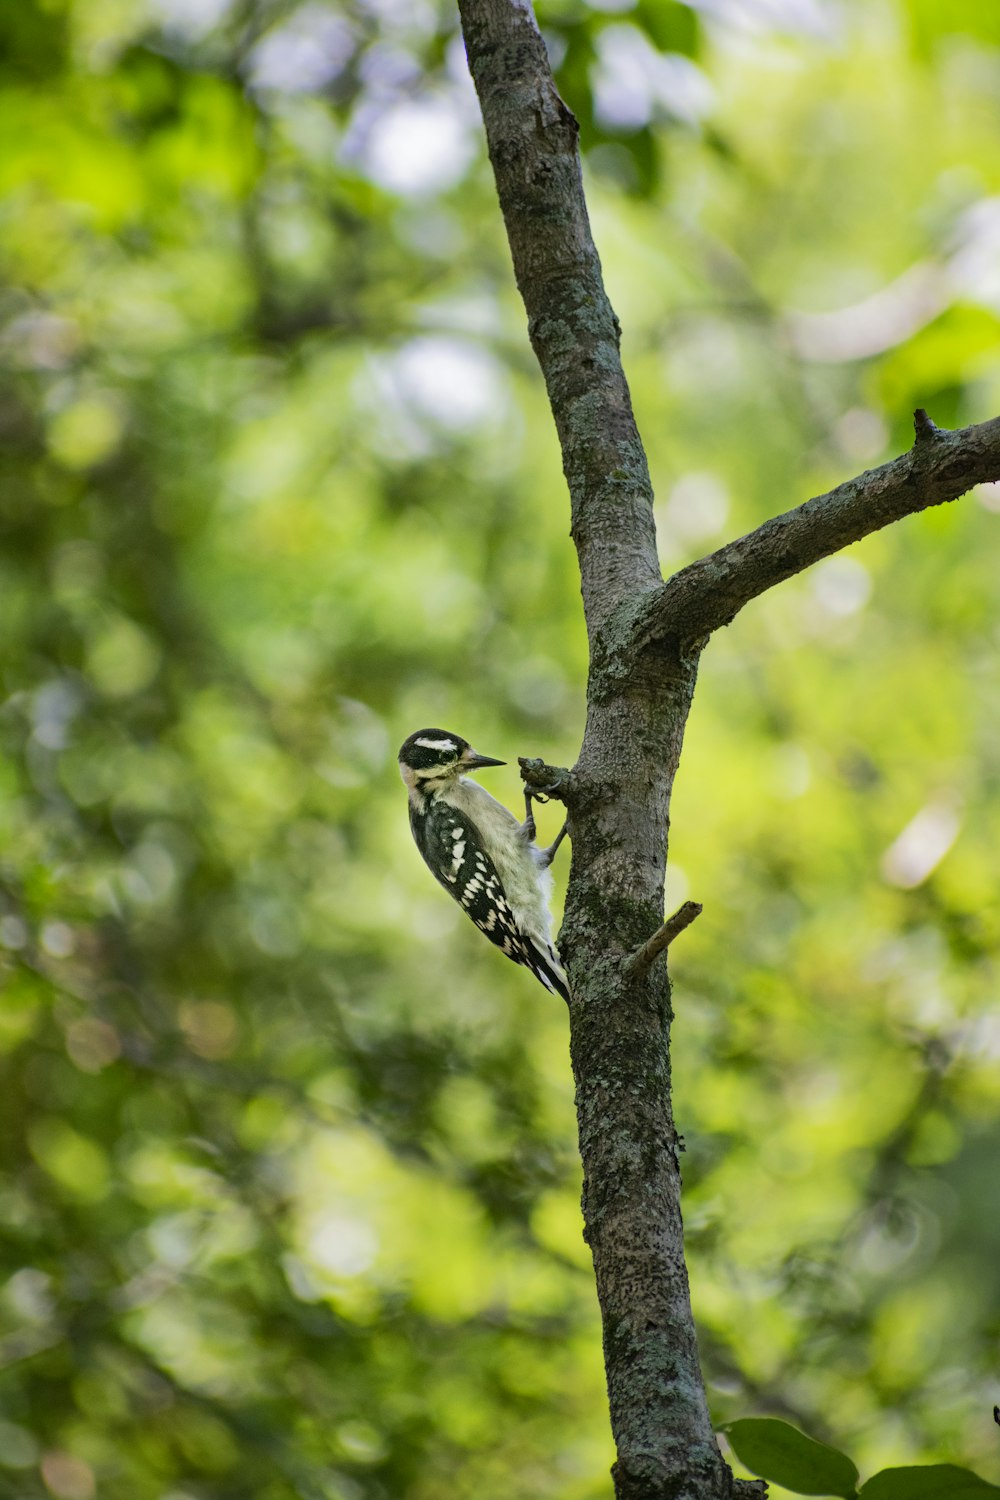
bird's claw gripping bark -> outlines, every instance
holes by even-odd
[[[541,794],[538,789],[526,782],[524,789],[525,819],[521,825],[521,834],[529,844],[535,841],[537,831],[533,813],[532,803],[536,801],[544,804],[551,800],[548,796]],[[567,826],[565,822],[553,842],[546,850],[540,851],[539,862],[543,869],[550,866],[561,843],[566,834]],[[520,764],[524,767],[526,762],[522,759]]]

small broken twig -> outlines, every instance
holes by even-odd
[[[941,430],[932,420],[925,409],[917,408],[913,414],[913,419],[915,434],[916,445],[932,440],[941,435]]]
[[[536,799],[552,798],[556,800],[566,802],[570,790],[571,772],[565,768],[549,766],[540,759],[535,758],[518,757],[520,773],[525,786]]]
[[[644,977],[658,956],[667,949],[674,939],[701,914],[703,907],[701,903],[686,901],[625,963],[625,972],[627,977],[634,980]]]

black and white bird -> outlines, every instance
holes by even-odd
[[[434,876],[462,907],[479,929],[512,960],[528,967],[548,990],[569,1000],[567,980],[552,941],[549,905],[552,883],[549,866],[564,835],[565,826],[548,850],[537,847],[530,792],[525,792],[526,817],[523,823],[465,773],[505,762],[477,753],[461,735],[430,727],[412,733],[399,750],[400,773],[409,793],[410,825],[417,847]]]

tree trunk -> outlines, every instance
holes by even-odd
[[[462,0],[460,10],[532,342],[544,373],[563,452],[592,651],[586,736],[566,797],[572,845],[571,875],[560,948],[571,981],[571,1048],[584,1175],[584,1232],[592,1251],[602,1318],[612,1428],[618,1452],[614,1483],[620,1500],[729,1496],[732,1479],[715,1442],[700,1373],[682,1242],[679,1166],[669,1089],[669,987],[664,964],[633,980],[624,973],[627,960],[661,921],[669,803],[696,674],[697,654],[633,651],[629,607],[637,597],[660,586],[649,475],[618,353],[619,327],[604,290],[582,192],[574,119],[557,95],[527,0]]]
[[[588,726],[571,802],[572,868],[561,944],[573,988],[570,1009],[571,1045],[584,1181],[583,1204],[585,1235],[592,1251],[602,1318],[611,1421],[618,1457],[614,1472],[618,1500],[729,1496],[732,1482],[713,1435],[698,1357],[683,1248],[678,1141],[671,1109],[669,1055],[670,991],[665,964],[654,965],[639,979],[627,974],[627,961],[661,921],[670,794],[695,681],[696,658],[670,664],[651,659],[639,682],[632,678],[607,697],[604,683],[592,677]]]

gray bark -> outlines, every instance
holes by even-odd
[[[571,772],[523,762],[524,780],[565,802],[573,847],[569,889],[559,947],[571,981],[570,1034],[584,1183],[584,1232],[592,1253],[601,1309],[611,1422],[618,1455],[613,1471],[617,1500],[711,1500],[760,1494],[762,1485],[733,1479],[714,1438],[700,1369],[683,1248],[678,1153],[670,1097],[669,1029],[672,1016],[664,951],[674,931],[660,935],[671,792],[704,641],[754,596],[817,559],[911,511],[954,497],[972,484],[1000,476],[1000,420],[960,433],[939,434],[921,413],[913,452],[765,525],[663,583],[657,559],[650,479],[619,354],[619,327],[603,286],[583,195],[575,120],[555,88],[529,0],[458,0],[463,29],[517,280],[562,447],[591,653],[586,730],[578,762]]]

